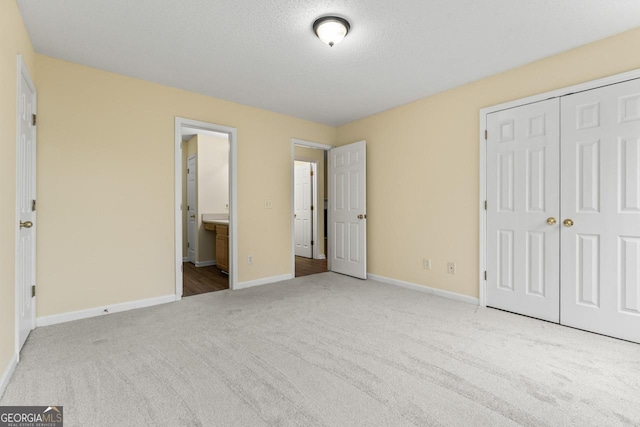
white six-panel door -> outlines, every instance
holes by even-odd
[[[501,111],[487,114],[487,305],[619,338],[640,342],[640,80],[636,79]]]
[[[196,156],[190,156],[187,160],[187,233],[188,255],[188,261],[192,263],[196,263],[196,254],[197,212],[197,199],[196,194],[197,190],[196,167]]]
[[[556,222],[559,215],[559,103],[557,99],[552,99],[487,115],[488,142],[487,148],[487,305],[554,322],[559,321],[559,228]]]
[[[361,141],[329,150],[329,160],[328,177],[330,189],[329,216],[329,240],[331,247],[329,251],[331,271],[337,272],[366,280],[366,141]]]
[[[32,114],[35,114],[35,89],[25,69],[22,67],[20,77],[18,111],[19,121],[17,155],[17,193],[18,229],[16,263],[17,296],[18,300],[17,312],[18,330],[18,344],[20,350],[23,346],[30,332],[35,326],[35,299],[32,293],[32,287],[36,285],[36,140]]]
[[[308,258],[312,258],[312,247],[311,243],[312,237],[312,213],[311,209],[312,203],[312,196],[311,163],[307,162],[295,163],[294,174],[294,213],[295,255]]]
[[[562,181],[561,204],[562,216],[561,323],[567,325],[633,341],[640,342],[640,79],[617,84],[562,97]]]

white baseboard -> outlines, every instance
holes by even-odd
[[[326,259],[326,255],[324,254],[319,254],[317,258],[318,259],[322,260],[325,259]]]
[[[2,397],[7,387],[16,368],[18,363],[18,354],[14,353],[8,365],[0,378],[0,398]]]
[[[286,274],[284,275],[268,277],[251,281],[239,282],[234,289],[235,290],[243,289],[258,286],[264,285],[277,282],[293,279],[294,278],[294,274]]]
[[[202,267],[213,266],[217,265],[217,261],[215,260],[211,260],[213,261],[206,261],[200,262],[196,261],[195,264],[196,267]]]
[[[418,291],[433,294],[438,296],[463,302],[476,305],[480,304],[478,298],[476,298],[452,292],[429,287],[425,285],[421,285],[389,278],[368,273],[368,278],[372,280],[387,284],[398,286]]]
[[[36,318],[36,327],[46,326],[99,316],[141,308],[163,304],[176,301],[176,295],[172,294],[164,296],[146,299],[105,306],[82,310],[41,317]]]
[[[188,262],[189,258],[188,260],[188,257],[183,257],[182,262],[185,263],[183,262]]]

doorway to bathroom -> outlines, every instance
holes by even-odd
[[[176,230],[176,252],[177,256],[176,293],[178,297],[184,297],[233,288],[235,268],[235,221],[233,172],[235,129],[183,119],[176,119],[176,203],[178,207]]]

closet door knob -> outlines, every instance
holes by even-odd
[[[549,217],[547,220],[547,224],[552,226],[556,224],[557,222],[556,218],[552,217]]]
[[[574,221],[571,219],[565,219],[563,222],[564,226],[568,227],[572,227],[574,225]]]

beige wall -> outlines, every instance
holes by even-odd
[[[367,139],[368,268],[370,273],[478,297],[478,241],[479,109],[488,106],[634,69],[640,68],[640,29],[632,31],[451,90],[342,126],[338,128],[338,144]],[[446,263],[453,260],[457,265],[457,275],[446,274]],[[432,270],[423,270],[422,258],[432,258]]]
[[[317,161],[318,176],[317,179],[318,190],[316,196],[316,200],[314,204],[316,210],[318,208],[318,234],[319,254],[324,255],[326,254],[324,242],[324,204],[326,183],[325,173],[324,150],[308,148],[309,147],[294,146],[294,156],[296,160]]]
[[[196,262],[208,262],[216,259],[215,246],[215,233],[204,229],[202,214],[228,214],[229,196],[229,142],[227,137],[201,134],[197,136],[198,151],[197,158],[197,186],[198,190],[197,219],[198,232],[196,258]]]
[[[44,316],[174,293],[174,120],[176,116],[238,128],[238,174],[239,280],[243,281],[291,273],[290,180],[290,140],[294,138],[330,143],[335,141],[335,128],[94,69],[36,54],[40,111],[38,160],[40,193],[38,274],[41,291],[38,300],[38,316]],[[264,210],[264,199],[272,199],[273,209]],[[247,265],[247,255],[254,255],[254,265]]]
[[[15,260],[16,206],[16,131],[17,67],[17,55],[21,54],[32,78],[37,85],[36,67],[33,49],[15,1],[0,1],[0,377],[4,372],[14,354],[15,346]]]

